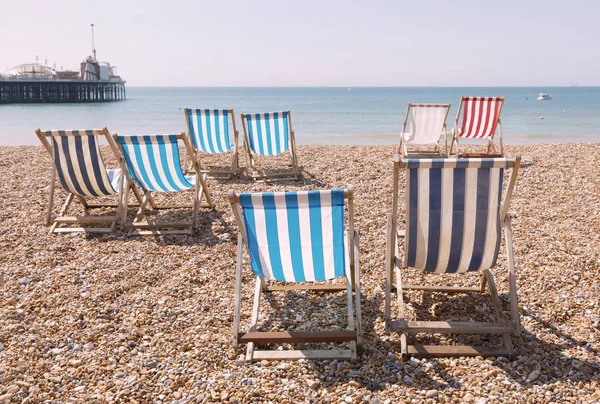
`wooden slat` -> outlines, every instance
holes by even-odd
[[[254,361],[267,360],[289,360],[312,359],[326,360],[330,359],[347,360],[352,360],[352,354],[351,350],[299,350],[265,351],[261,351],[255,350],[253,358]]]
[[[75,216],[64,216],[60,217],[54,218],[54,222],[59,223],[69,224],[88,223],[111,223],[118,220],[118,216],[101,216],[103,217],[83,216],[79,217]]]
[[[326,331],[304,332],[256,332],[238,333],[238,341],[241,343],[248,343],[250,342],[268,344],[281,343],[308,343],[331,342],[343,342],[356,341],[357,337],[357,331]]]
[[[52,230],[52,233],[73,233],[77,232],[94,233],[112,233],[114,230],[110,228],[84,228],[80,227],[74,228],[59,228],[57,227]]]
[[[283,291],[304,290],[327,291],[335,291],[346,290],[346,284],[323,284],[309,285],[303,284],[305,285],[279,285],[267,286],[266,291]]]
[[[166,222],[152,223],[142,222],[126,223],[123,228],[140,228],[149,229],[174,228],[184,228],[193,226],[191,222],[179,221],[181,222]]]
[[[416,321],[396,320],[391,322],[390,329],[395,332],[402,333],[406,332],[417,333],[421,332],[450,334],[455,333],[482,334],[503,334],[512,333],[515,328],[514,323],[497,323],[475,322],[432,321]]]
[[[506,347],[502,346],[448,346],[426,345],[409,345],[407,349],[407,356],[424,357],[444,357],[455,356],[459,357],[472,356],[478,356],[487,357],[491,356],[496,357],[501,356],[508,357],[509,353]]]
[[[133,230],[128,234],[133,236],[138,235],[171,235],[178,234],[191,235],[192,231],[189,229],[184,229],[180,230]]]
[[[443,286],[421,285],[404,285],[403,288],[405,290],[410,290],[431,291],[449,293],[463,293],[476,292],[480,292],[480,287],[457,287]]]

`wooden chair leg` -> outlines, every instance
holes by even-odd
[[[354,284],[355,292],[356,310],[357,324],[356,328],[357,332],[357,343],[360,344],[361,343],[362,329],[361,299],[360,284],[360,276],[359,253],[359,236],[358,231],[355,231],[354,242],[355,246],[354,247]]]
[[[45,223],[46,226],[49,226],[51,223],[52,212],[54,201],[55,186],[56,178],[56,169],[53,167],[51,176],[49,194],[49,198],[47,208]]]
[[[507,260],[509,283],[509,293],[511,312],[511,318],[515,326],[515,335],[519,335],[521,326],[518,305],[518,301],[516,281],[514,262],[514,256],[512,235],[511,220],[507,215],[505,222],[505,240],[507,255]]]
[[[262,290],[264,286],[264,282],[263,279],[257,276],[255,290],[252,315],[249,331],[250,332],[256,331],[259,313],[261,300]],[[250,342],[247,346],[246,359],[247,362],[252,362],[253,358],[254,350],[254,343]]]
[[[395,231],[392,227],[392,216],[391,213],[388,217],[386,240],[386,280],[384,321],[386,334],[390,334],[391,308],[391,290],[393,267],[393,243]]]
[[[242,276],[243,254],[243,244],[242,235],[238,234],[237,260],[236,267],[235,291],[234,304],[234,318],[233,325],[234,343],[234,347],[237,347],[239,342],[238,339],[240,321],[241,301],[241,290]]]
[[[74,194],[70,193],[69,193],[64,204],[61,209],[58,216],[60,217],[65,216],[68,211],[68,209],[74,198]],[[54,232],[58,224],[55,220],[50,229],[50,233]]]

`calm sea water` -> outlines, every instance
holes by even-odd
[[[506,144],[542,143],[553,142],[600,142],[600,87],[543,88],[336,88],[127,88],[128,100],[112,103],[40,105],[0,105],[0,145],[37,145],[38,141],[34,133],[34,129],[75,129],[108,127],[110,131],[123,134],[158,133],[177,133],[186,129],[182,107],[213,108],[235,108],[237,128],[241,131],[240,113],[291,110],[297,144],[396,144],[408,102],[451,103],[452,107],[447,123],[451,129],[461,96],[506,96],[502,115],[503,138]],[[537,101],[537,95],[541,91],[552,94],[553,100]]]

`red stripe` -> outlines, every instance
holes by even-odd
[[[495,102],[491,99],[490,99],[485,103],[486,105],[486,120],[483,126],[483,131],[481,135],[478,137],[483,138],[488,137],[488,132],[490,128],[490,126],[493,126],[493,116],[491,116],[491,111],[492,103]]]
[[[500,98],[496,99],[496,108],[490,132],[491,137],[495,133],[495,129],[497,125],[498,119],[499,121],[500,107]]]
[[[463,131],[462,137],[470,137],[471,129],[472,131],[473,121],[474,111],[475,107],[475,103],[470,101],[469,99],[465,104],[465,114],[463,123],[463,127],[464,133]],[[467,121],[467,117],[470,116],[471,120],[469,124],[469,127],[466,127]]]

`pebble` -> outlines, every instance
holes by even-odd
[[[437,396],[438,395],[438,391],[436,390],[428,390],[426,393],[426,398],[432,398]]]
[[[89,342],[85,344],[84,343],[83,348],[84,350],[88,350],[89,351],[94,350],[95,347],[93,343]]]
[[[146,403],[249,402],[381,403],[460,402],[600,402],[597,380],[600,319],[598,304],[600,269],[600,233],[600,172],[597,168],[600,143],[505,146],[508,156],[519,152],[524,156],[509,211],[513,227],[516,275],[524,332],[513,338],[517,361],[483,358],[431,358],[401,361],[399,335],[385,335],[382,315],[385,293],[386,216],[390,211],[393,165],[389,159],[398,146],[385,146],[298,146],[300,161],[308,173],[304,180],[267,183],[238,178],[228,181],[208,180],[216,209],[199,211],[198,231],[191,236],[132,237],[119,230],[115,234],[86,236],[82,234],[50,235],[42,222],[51,163],[41,146],[0,147],[0,177],[10,179],[0,183],[0,193],[6,202],[0,210],[2,258],[15,264],[0,291],[0,395],[14,403]],[[245,345],[233,348],[232,331],[237,228],[226,196],[228,187],[245,192],[341,188],[355,186],[355,225],[360,231],[360,255],[363,331],[358,363],[339,360],[268,361],[254,365],[244,363]],[[302,331],[310,329],[343,328],[347,324],[344,293],[274,292],[264,295],[258,324],[266,331]],[[489,295],[469,294],[449,296],[411,291],[405,295],[405,311],[410,320],[434,318],[479,322],[495,316]],[[242,322],[245,328],[250,321],[254,286],[246,255],[242,291]],[[494,273],[505,313],[509,314],[506,254],[502,245]],[[456,335],[441,336],[411,335],[417,343],[465,344],[473,339]],[[405,283],[442,283],[442,275],[425,276],[411,269],[402,270]],[[451,275],[450,284],[458,286],[477,285],[477,274]],[[481,336],[479,345],[495,345],[502,342],[499,336]],[[405,227],[405,194],[401,194],[399,228]],[[159,199],[188,202],[174,194],[157,194]],[[103,146],[110,168],[118,165]],[[400,173],[400,187],[405,187],[405,173]],[[84,211],[74,202],[73,215]],[[539,375],[523,381],[537,368]],[[174,219],[186,213],[173,211]],[[17,282],[26,277],[28,286]],[[55,197],[65,199],[62,190]],[[295,327],[296,317],[303,322]]]
[[[532,382],[536,380],[540,375],[540,370],[536,369],[535,368],[527,377],[527,381]]]
[[[29,284],[31,282],[26,278],[21,278],[18,280],[18,284],[21,285],[23,285],[24,286]]]

